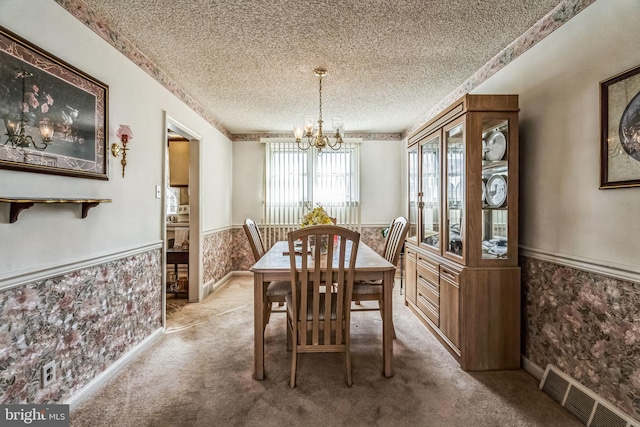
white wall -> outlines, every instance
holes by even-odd
[[[514,93],[520,95],[520,157],[521,173],[520,196],[520,242],[523,247],[588,260],[638,269],[640,246],[640,220],[640,188],[599,190],[599,83],[640,63],[640,2],[636,0],[599,0],[475,89],[472,93]]]
[[[246,218],[250,218],[259,223],[263,216],[263,186],[265,154],[265,144],[257,142],[235,142],[233,145],[233,224],[237,226],[243,224]]]
[[[388,225],[392,219],[400,215],[405,215],[405,206],[403,202],[404,191],[402,184],[402,162],[406,154],[404,141],[364,141],[361,148],[361,172],[362,224],[366,226],[371,225]]]
[[[405,152],[403,143],[399,141],[366,141],[361,144],[361,195],[362,207],[361,218],[363,226],[388,225],[391,220],[404,212],[402,183],[401,179],[402,161]],[[241,225],[246,217],[259,221],[263,215],[262,207],[263,193],[264,160],[265,152],[264,144],[256,142],[235,142],[233,146],[233,225]]]
[[[232,222],[232,186],[233,176],[232,169],[233,143],[215,129],[210,127],[210,134],[204,138],[201,162],[201,171],[203,184],[201,188],[203,224],[203,232],[217,230],[231,226]]]
[[[115,132],[120,123],[130,124],[134,134],[127,156],[126,178],[122,178],[119,159],[109,158],[109,180],[105,181],[5,170],[0,169],[1,195],[8,197],[112,198],[114,202],[91,209],[86,219],[80,219],[79,207],[66,205],[50,206],[37,205],[23,212],[15,224],[8,223],[9,205],[0,203],[0,279],[28,270],[34,270],[99,256],[160,241],[162,225],[162,200],[155,198],[155,185],[162,185],[164,139],[163,111],[203,137],[203,193],[204,230],[228,226],[231,220],[231,142],[115,49],[52,0],[0,1],[0,25],[91,75],[109,86],[109,114],[108,145],[116,141]]]

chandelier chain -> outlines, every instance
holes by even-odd
[[[322,121],[322,75],[320,75],[319,78],[319,120]]]

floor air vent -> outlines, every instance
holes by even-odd
[[[589,427],[640,427],[640,423],[623,414],[619,410],[608,403],[600,397],[552,365],[548,365],[543,376],[539,388],[572,413],[582,422]]]

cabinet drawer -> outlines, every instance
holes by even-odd
[[[416,254],[418,263],[430,268],[435,271],[437,272],[439,268],[439,264],[423,255],[420,254]]]
[[[425,280],[421,277],[419,277],[417,283],[417,292],[425,298],[435,306],[435,307],[439,307],[440,303],[439,285],[435,285]]]
[[[433,283],[439,283],[439,266],[431,261],[425,258],[420,255],[417,255],[417,265],[418,275],[423,277],[429,281]]]
[[[440,266],[440,278],[444,278],[448,280],[448,281],[457,285],[461,284],[460,283],[460,274],[457,272],[453,270],[443,266]]]
[[[420,310],[439,328],[439,309],[431,304],[426,298],[424,298],[422,294],[418,290],[417,301],[417,305]]]

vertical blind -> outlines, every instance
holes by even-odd
[[[320,156],[314,148],[304,151],[299,149],[295,142],[266,142],[263,234],[266,246],[270,247],[276,241],[285,239],[288,232],[298,228],[303,216],[315,207],[321,205],[331,217],[336,218],[337,225],[360,231],[359,143],[344,142],[339,150],[324,149]]]

